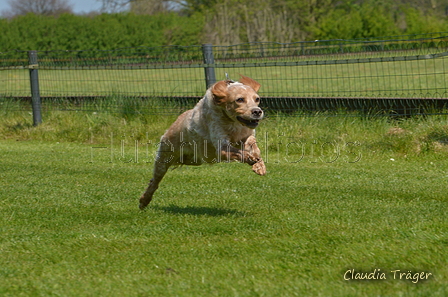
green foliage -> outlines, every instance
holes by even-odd
[[[405,18],[406,26],[405,30],[406,34],[420,34],[423,32],[443,32],[448,30],[448,22],[442,18],[435,15],[429,14],[424,14],[420,11],[414,8],[408,8],[404,10],[405,14]]]
[[[388,5],[378,3],[370,1],[359,5],[346,5],[330,11],[324,16],[316,27],[315,32],[317,39],[350,39],[385,36],[393,36],[401,33],[395,23],[394,14],[392,10],[388,8]]]
[[[174,14],[171,14],[172,20],[171,26],[164,28],[164,35],[166,39],[166,44],[171,45],[183,45],[185,46],[202,44],[203,34],[203,28],[205,24],[205,18],[203,14],[199,13],[195,13],[187,17],[179,17]]]
[[[205,43],[220,45],[236,44],[244,42],[262,42],[269,41],[282,43],[307,40],[347,39],[441,32],[448,30],[448,19],[440,16],[440,12],[425,8],[417,8],[406,5],[403,1],[379,0],[354,1],[350,0],[295,1],[291,0],[277,1],[267,0],[247,1],[219,0],[212,1],[193,0],[184,2],[184,9],[178,13],[173,12],[148,15],[128,13],[87,16],[64,14],[57,17],[30,14],[16,17],[10,20],[0,19],[0,52],[15,50],[75,50],[96,49],[107,50],[128,47],[136,47],[140,46],[151,47],[169,45],[195,45]]]
[[[316,39],[322,40],[331,39],[351,39],[360,38],[363,34],[363,22],[362,17],[359,10],[353,9],[349,13],[344,9],[339,8],[329,12],[326,16],[322,18],[320,22],[318,27],[316,27],[315,33]]]
[[[23,50],[77,50],[96,49],[107,50],[126,47],[137,47],[141,46],[152,47],[166,45],[189,45],[197,43],[200,38],[204,20],[200,16],[182,17],[173,13],[153,15],[154,16],[129,14],[103,14],[92,17],[64,14],[57,18],[41,16],[32,14],[17,17],[11,20],[0,20],[0,51],[7,51],[16,49]]]
[[[392,36],[400,34],[399,30],[395,24],[393,12],[390,5],[383,4],[379,1],[371,1],[361,6],[360,14],[363,21],[363,28],[362,37],[371,37],[388,36]]]

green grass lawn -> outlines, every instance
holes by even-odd
[[[447,98],[448,64],[448,57],[408,61],[399,61],[360,63],[355,61],[371,58],[367,56],[339,56],[309,56],[315,63],[330,63],[326,65],[290,66],[263,65],[275,61],[260,62],[261,65],[254,66],[249,63],[220,64],[215,70],[217,80],[225,79],[225,73],[229,73],[231,79],[239,80],[239,73],[253,78],[261,83],[260,96],[280,97],[400,97]],[[98,69],[92,65],[92,68],[83,70],[51,69],[39,69],[39,87],[41,96],[59,97],[86,96],[203,96],[205,89],[204,68],[144,69]],[[30,96],[29,70],[0,70],[0,96]],[[400,58],[406,53],[394,53]],[[289,58],[301,60],[301,56]],[[343,61],[335,64],[334,60]],[[344,63],[348,59],[351,63]]]
[[[267,162],[268,174],[264,178],[253,174],[248,165],[235,163],[196,167],[182,167],[168,172],[148,209],[142,212],[138,208],[138,199],[151,177],[153,147],[144,137],[155,143],[173,117],[121,119],[109,115],[53,112],[48,114],[40,127],[31,127],[29,118],[19,114],[3,116],[0,122],[0,253],[0,295],[5,296],[446,296],[448,292],[448,239],[447,198],[448,164],[446,142],[448,131],[446,118],[436,117],[398,121],[379,119],[321,117],[271,118],[261,125],[257,135]],[[347,280],[353,273],[384,273],[385,280]],[[427,280],[405,279],[422,272],[430,274]]]

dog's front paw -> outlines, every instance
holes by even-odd
[[[252,169],[256,174],[261,175],[261,176],[266,175],[266,168],[263,160],[260,158],[256,163],[252,165]]]
[[[261,159],[262,158],[258,158],[252,155],[253,154],[246,153],[244,156],[245,158],[244,162],[252,166],[253,165],[260,161]]]

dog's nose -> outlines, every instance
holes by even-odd
[[[260,108],[256,108],[251,111],[253,112],[251,112],[253,117],[257,118],[262,116],[263,112]]]

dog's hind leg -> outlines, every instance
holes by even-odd
[[[166,173],[171,164],[167,163],[160,163],[156,162],[154,166],[154,169],[153,178],[151,179],[149,184],[142,196],[141,195],[139,207],[141,210],[145,209],[147,205],[151,202],[154,193],[158,188],[158,186],[161,181]]]

